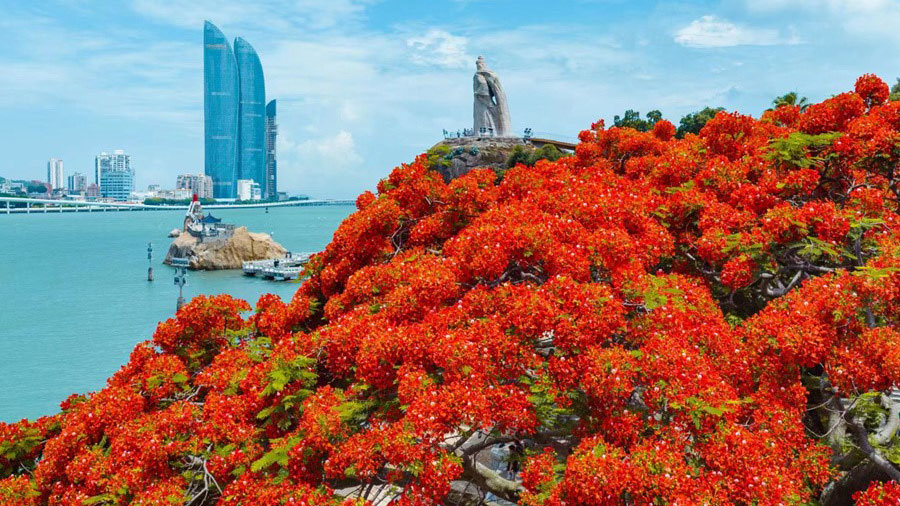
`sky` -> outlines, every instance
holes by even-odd
[[[131,155],[138,191],[153,183],[173,188],[177,174],[203,171],[202,21],[211,20],[231,39],[241,35],[257,49],[265,72],[267,99],[278,99],[278,190],[320,198],[351,198],[373,187],[397,165],[410,161],[442,138],[442,131],[472,127],[472,73],[479,54],[499,76],[507,94],[514,131],[532,128],[538,135],[571,140],[598,118],[609,122],[627,109],[660,111],[677,125],[679,117],[708,105],[759,116],[774,97],[795,90],[815,102],[849,89],[860,74],[873,72],[892,84],[900,74],[900,0],[739,0],[660,2],[633,0],[514,1],[498,0],[134,0],[128,1],[0,0],[0,143],[0,176],[19,179],[45,179],[48,158],[63,158],[66,172],[90,173],[95,154],[121,148]]]

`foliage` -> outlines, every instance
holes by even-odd
[[[506,168],[511,168],[519,164],[527,166],[534,166],[537,161],[544,160],[554,162],[567,155],[551,144],[546,144],[537,149],[527,149],[520,145],[515,146],[513,150],[508,157],[505,163]]]
[[[168,199],[156,197],[148,197],[143,202],[144,205],[173,205],[186,206],[190,204],[192,200],[191,198],[183,199]],[[200,198],[199,200],[201,204],[214,204],[217,202],[213,199],[207,198]]]
[[[442,144],[433,147],[426,152],[426,165],[433,170],[438,170],[442,168],[449,168],[452,164],[452,155],[450,147]]]
[[[662,113],[658,110],[652,110],[646,114],[646,119],[642,119],[639,112],[629,109],[624,114],[621,118],[617,115],[614,117],[613,126],[622,128],[625,127],[631,128],[643,132],[651,131],[657,121],[662,120]]]
[[[809,105],[807,97],[800,97],[796,91],[792,91],[776,98],[773,101],[773,108],[777,108],[783,106],[788,106],[797,107],[801,110],[805,110]]]
[[[719,111],[695,134],[673,139],[674,124],[659,120],[650,133],[598,123],[582,133],[574,156],[512,167],[499,184],[490,169],[477,169],[448,183],[429,169],[429,154],[394,169],[339,227],[329,245],[306,265],[307,279],[289,302],[268,294],[251,306],[227,296],[195,298],[135,349],[128,362],[96,393],[68,398],[58,415],[0,426],[0,501],[15,505],[154,504],[360,505],[391,500],[400,505],[479,504],[486,494],[527,505],[817,505],[823,490],[842,487],[841,474],[874,466],[884,473],[898,473],[897,406],[882,392],[900,381],[900,225],[896,144],[900,127],[900,103],[882,101],[883,87],[867,76],[856,89],[803,110],[783,105],[758,118]],[[510,479],[485,468],[484,451],[521,443],[522,474]],[[897,485],[876,483],[856,498],[861,505],[897,504]]]
[[[705,107],[702,110],[688,114],[681,118],[676,135],[679,138],[683,138],[687,133],[698,134],[705,124],[719,113],[726,109],[719,107],[715,108]]]

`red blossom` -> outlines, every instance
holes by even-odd
[[[882,391],[900,382],[900,253],[896,146],[900,107],[884,101],[885,83],[864,75],[853,91],[801,110],[785,105],[760,118],[721,112],[697,134],[676,140],[672,123],[659,120],[651,133],[596,124],[580,134],[574,156],[509,169],[501,181],[491,169],[477,169],[448,183],[421,158],[393,170],[374,193],[364,192],[327,247],[308,262],[305,281],[289,302],[271,294],[260,298],[252,315],[248,303],[226,296],[196,298],[159,326],[100,391],[68,398],[55,416],[0,425],[0,502],[19,506],[182,503],[207,488],[194,504],[367,506],[389,500],[399,505],[439,505],[471,490],[476,501],[486,492],[530,506],[594,505],[813,504],[836,474],[831,453],[807,424],[829,395],[850,403],[866,392]],[[510,451],[508,467],[522,464],[521,487],[484,470],[492,448]],[[897,504],[898,487],[879,483],[855,497],[859,505]],[[782,142],[808,142],[802,149],[773,153]]]

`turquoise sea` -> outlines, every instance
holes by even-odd
[[[0,421],[10,422],[58,412],[60,402],[70,394],[94,391],[103,387],[107,378],[126,362],[134,344],[150,338],[158,322],[173,316],[179,288],[173,282],[174,270],[162,263],[171,240],[165,235],[183,221],[184,211],[162,211],[154,212],[127,212],[0,215]],[[313,252],[323,250],[341,221],[356,209],[351,206],[324,206],[259,209],[216,210],[212,213],[226,222],[247,226],[251,231],[272,233],[276,240],[293,252]],[[227,293],[254,303],[262,293],[275,293],[288,300],[300,285],[289,282],[280,283],[242,276],[240,271],[189,272],[185,289],[185,299],[201,294]],[[152,243],[155,281],[147,282],[147,242]]]

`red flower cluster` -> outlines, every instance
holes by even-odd
[[[786,105],[757,118],[721,112],[697,134],[677,140],[673,124],[659,120],[651,133],[597,125],[582,134],[574,156],[509,169],[500,180],[492,170],[477,169],[447,184],[420,156],[356,199],[358,211],[343,221],[327,248],[308,263],[306,280],[289,303],[264,295],[249,316],[250,305],[227,296],[194,299],[135,349],[129,362],[99,392],[66,400],[59,415],[0,426],[0,503],[17,505],[154,504],[359,505],[390,500],[403,505],[437,505],[453,498],[477,502],[487,494],[529,505],[812,504],[838,470],[830,466],[831,449],[811,436],[819,434],[839,450],[853,439],[835,443],[822,407],[864,404],[900,380],[900,237],[898,154],[900,107],[886,101],[886,84],[864,75],[852,91],[802,110]],[[856,496],[859,504],[898,504],[897,486],[884,483]],[[491,470],[489,454],[503,448],[509,459]],[[865,415],[862,430],[878,425],[877,415]]]
[[[889,482],[881,484],[875,484],[865,491],[855,494],[854,497],[857,506],[892,506],[900,504],[900,484],[893,482]]]

